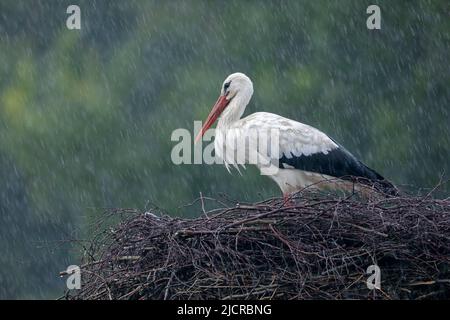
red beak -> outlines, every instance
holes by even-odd
[[[204,124],[202,128],[195,139],[195,144],[202,137],[203,137],[204,133],[211,127],[223,111],[228,104],[230,100],[227,100],[225,95],[221,95],[213,107]]]

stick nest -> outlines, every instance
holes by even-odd
[[[85,249],[81,271],[82,286],[80,290],[67,291],[64,298],[71,299],[450,299],[450,199],[433,199],[430,195],[377,198],[362,200],[354,196],[341,197],[304,190],[287,204],[280,199],[272,199],[250,205],[234,205],[206,212],[196,219],[173,218],[168,215],[122,209],[113,212],[123,214],[122,221],[113,228],[103,228]],[[380,268],[381,288],[369,289],[367,267],[376,265]]]

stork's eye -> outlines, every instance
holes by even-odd
[[[224,93],[226,93],[231,83],[231,81],[228,82],[224,84],[224,88],[222,89],[224,89]]]

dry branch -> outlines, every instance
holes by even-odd
[[[450,299],[450,200],[433,199],[430,195],[377,198],[362,200],[354,196],[342,198],[335,195],[317,193],[305,190],[297,195],[290,206],[283,205],[282,199],[272,199],[252,205],[242,205],[206,212],[196,219],[184,219],[127,210],[127,216],[116,227],[101,232],[94,238],[89,252],[85,252],[82,270],[82,290],[67,292],[65,297],[71,299],[371,299]],[[368,290],[366,268],[374,263],[381,268],[381,289]],[[202,211],[205,206],[202,199]]]

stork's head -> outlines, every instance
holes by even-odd
[[[237,120],[242,116],[246,106],[250,100],[253,93],[253,84],[249,77],[242,73],[237,72],[230,75],[226,78],[222,85],[220,95],[207,118],[202,128],[194,141],[197,142],[222,114],[230,120]]]

